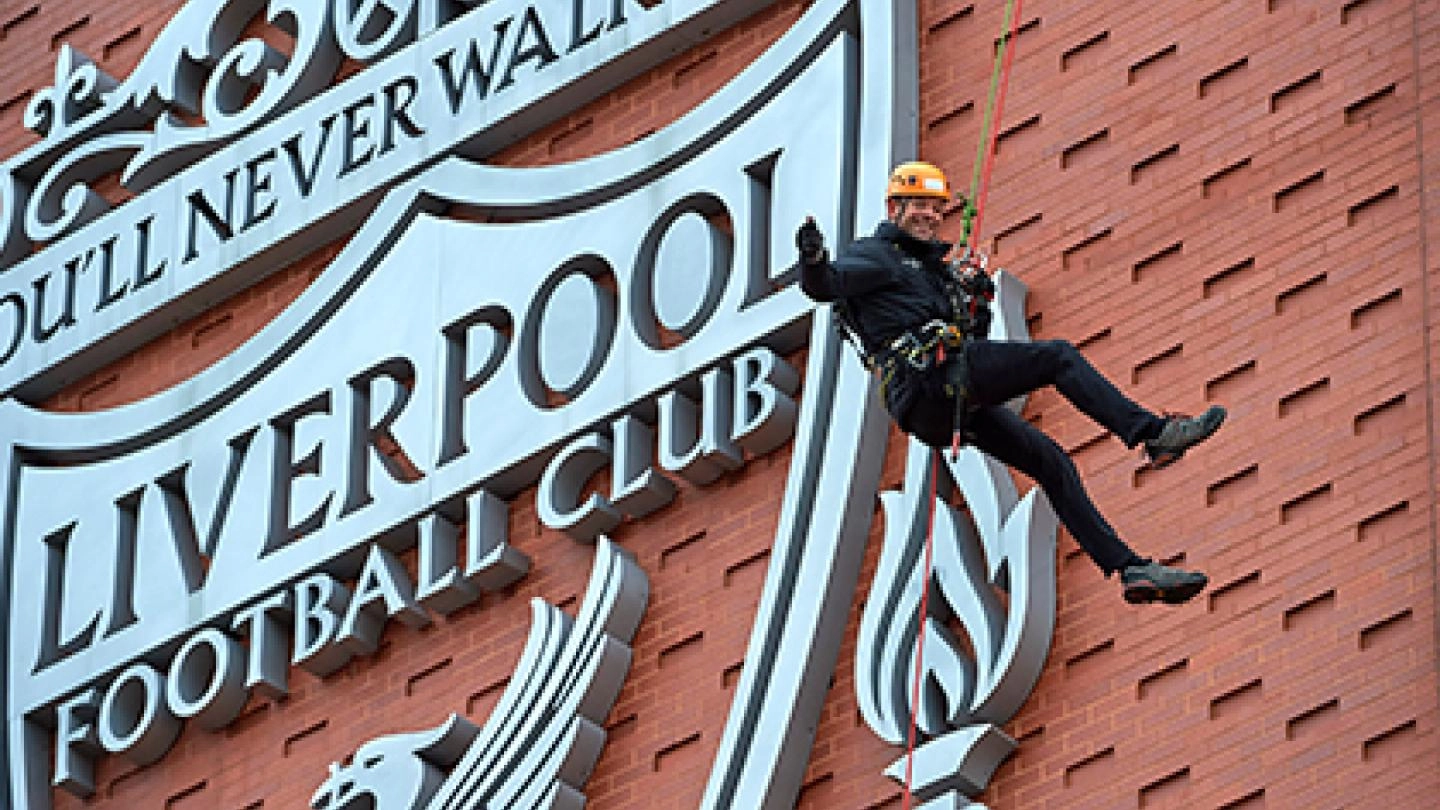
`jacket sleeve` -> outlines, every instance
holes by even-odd
[[[811,264],[801,264],[800,282],[802,290],[814,300],[827,302],[863,294],[884,286],[890,280],[890,271],[880,262],[868,256],[861,250],[847,251],[833,262],[826,260]]]

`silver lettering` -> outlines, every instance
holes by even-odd
[[[483,66],[479,42],[472,38],[466,45],[466,54],[463,68],[457,77],[453,61],[456,51],[446,51],[435,57],[434,62],[439,69],[446,98],[452,115],[458,115],[467,98],[467,88],[473,79],[475,85],[474,96],[476,101],[484,101],[490,93],[490,84],[497,68],[500,49],[512,20],[509,16],[495,23],[488,61]]]

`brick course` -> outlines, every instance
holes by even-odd
[[[1097,366],[1151,407],[1193,410],[1223,401],[1233,420],[1214,442],[1156,474],[1049,391],[1033,396],[1026,414],[1073,454],[1101,507],[1142,552],[1206,569],[1214,585],[1184,608],[1131,608],[1062,535],[1055,645],[1035,693],[1007,730],[1022,742],[982,799],[992,808],[1405,808],[1430,806],[1440,785],[1437,762],[1436,581],[1436,316],[1440,281],[1440,3],[1435,0],[1163,0],[1139,13],[1122,1],[1076,4],[1026,2],[982,239],[994,258],[1027,281],[1033,335],[1076,341]],[[287,699],[253,699],[240,720],[219,735],[188,728],[168,757],[144,769],[110,758],[99,763],[97,796],[84,802],[57,791],[57,808],[303,808],[330,761],[376,735],[433,726],[453,710],[483,723],[524,643],[532,595],[572,609],[589,573],[591,550],[539,526],[529,492],[512,503],[511,538],[536,567],[512,589],[418,631],[391,623],[378,652],[323,680],[295,670]],[[728,712],[769,556],[789,450],[781,450],[703,488],[684,487],[671,507],[612,533],[639,558],[653,586],[629,678],[607,724],[611,737],[587,788],[591,808],[691,807],[697,803]],[[525,166],[573,160],[629,143],[682,115],[760,53],[808,4],[785,0],[734,31],[720,35],[503,151],[496,161]],[[123,76],[180,3],[98,4],[84,0],[0,0],[0,154],[14,154],[33,140],[20,124],[28,94],[52,81],[54,51],[66,41]],[[114,407],[176,384],[233,350],[293,299],[339,249],[331,245],[54,396],[45,407],[75,412]],[[1003,3],[920,0],[921,154],[968,184]],[[881,543],[877,519],[798,808],[900,808],[900,790],[879,772],[899,755],[860,722],[854,694],[855,631]],[[881,485],[896,488],[903,475],[904,441],[893,431]]]

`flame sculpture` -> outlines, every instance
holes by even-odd
[[[977,796],[1017,744],[1000,727],[1018,712],[1040,676],[1049,652],[1055,621],[1055,541],[1058,519],[1038,487],[1021,498],[1007,468],[972,448],[964,448],[954,461],[945,452],[938,487],[933,480],[931,449],[911,439],[903,489],[880,494],[885,523],[884,545],[860,625],[855,673],[859,706],[869,728],[889,743],[905,745],[913,715],[918,731],[912,766],[913,792],[929,808],[984,807],[961,798]],[[924,553],[930,509],[934,509],[933,556],[920,677],[918,704],[911,706],[919,646],[917,616],[925,583]],[[1013,276],[1001,276],[999,285],[1003,303],[991,336],[1025,338],[1005,331],[1025,322],[1015,315],[1025,290]],[[885,770],[893,779],[904,780],[906,755]],[[958,488],[965,508],[950,506],[949,496]]]

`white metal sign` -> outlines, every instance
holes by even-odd
[[[315,793],[317,805],[473,807],[501,796],[508,806],[563,806],[576,799],[603,738],[594,736],[629,662],[622,649],[644,610],[644,574],[602,535],[621,521],[665,507],[679,477],[702,486],[753,457],[793,442],[791,469],[745,668],[705,791],[705,808],[793,805],[857,580],[888,427],[865,372],[789,277],[789,231],[809,213],[840,240],[877,219],[889,165],[914,151],[914,4],[818,0],[765,54],[703,105],[643,141],[578,163],[526,170],[486,166],[475,159],[766,3],[669,1],[648,10],[629,0],[477,3],[437,2],[238,2],[187,5],[126,83],[113,83],[67,51],[55,87],[30,110],[47,140],[10,162],[0,216],[11,261],[41,239],[53,243],[0,276],[0,388],[26,395],[51,389],[70,372],[124,352],[176,316],[255,279],[260,267],[355,228],[346,248],[291,307],[232,355],[183,385],[131,406],[85,416],[38,412],[14,398],[0,401],[5,598],[4,678],[9,805],[44,809],[53,786],[87,795],[99,755],[158,761],[187,722],[223,729],[253,692],[285,694],[292,665],[323,674],[372,651],[386,621],[424,624],[526,574],[530,561],[505,536],[507,497],[535,485],[541,521],[597,548],[596,581],[577,625],[541,604],[521,666],[538,691],[516,691],[483,732],[456,721],[361,751],[406,752],[427,779],[422,791],[382,802],[360,758],[336,767]],[[120,167],[144,194],[107,214],[83,191],[97,170]],[[288,60],[237,34],[262,6],[296,41]],[[340,53],[375,64],[358,80],[324,91]],[[177,104],[215,123],[202,134],[165,111]],[[555,722],[516,729],[525,706],[544,706]],[[809,341],[805,384],[783,356]],[[454,209],[503,214],[504,225],[446,216]],[[586,495],[585,482],[608,467],[610,490]],[[549,741],[533,751],[513,747],[519,733]],[[413,576],[396,557],[414,547],[420,564]]]

